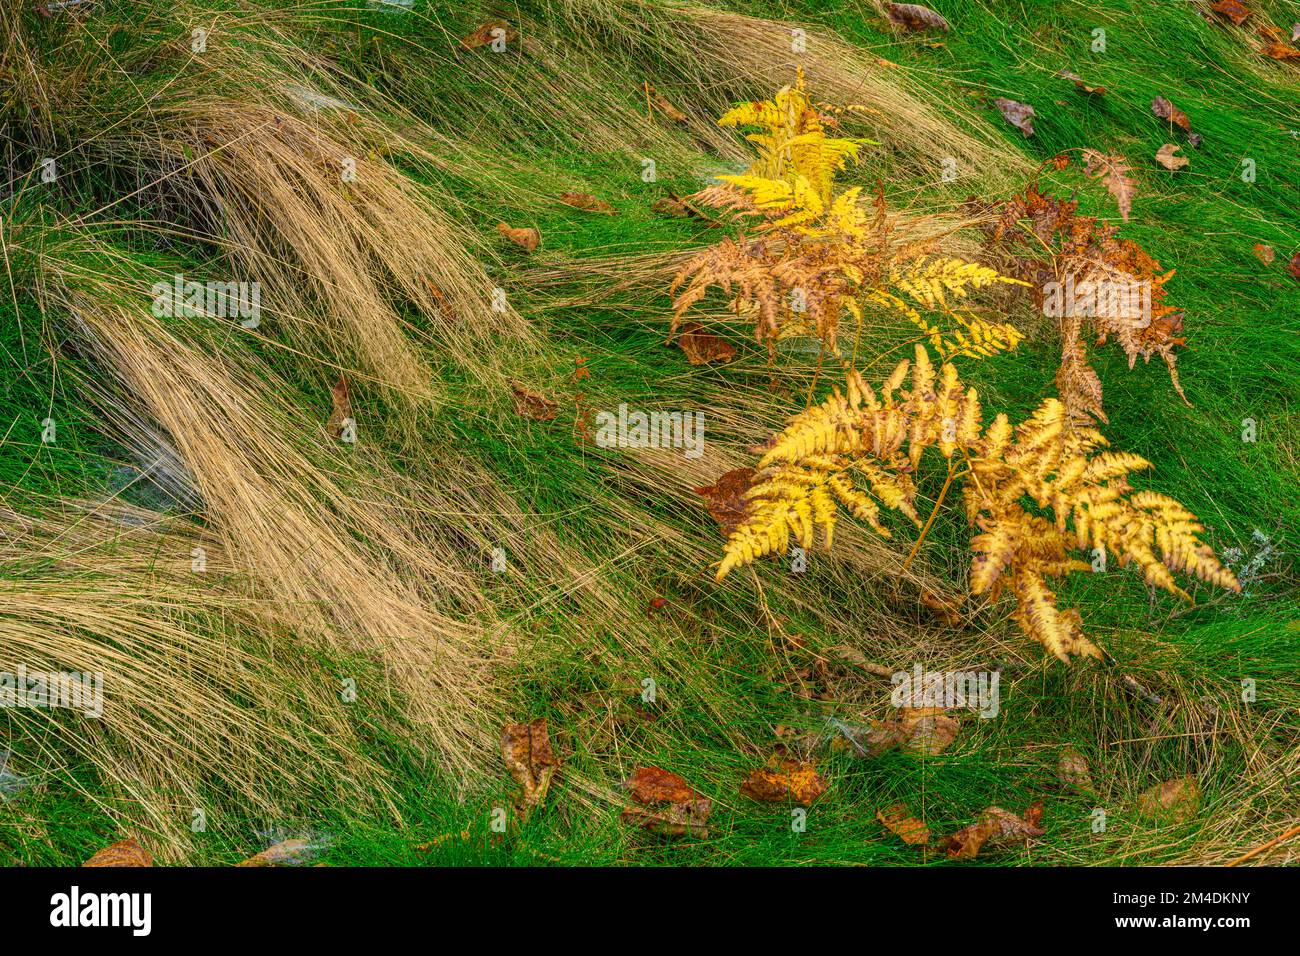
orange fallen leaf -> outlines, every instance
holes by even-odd
[[[277,843],[265,850],[235,865],[241,867],[301,866],[310,862],[318,850],[318,846],[304,838],[294,838]]]
[[[1261,52],[1266,56],[1273,59],[1282,61],[1300,59],[1300,50],[1283,42],[1277,41],[1271,41],[1262,48]]]
[[[713,485],[694,488],[693,492],[705,498],[707,510],[718,524],[724,537],[729,537],[746,515],[749,503],[744,496],[751,486],[755,470],[747,467],[742,467],[727,472],[720,476]]]
[[[1190,165],[1190,160],[1182,156],[1174,155],[1181,147],[1174,144],[1164,144],[1155,155],[1156,161],[1167,170],[1176,171]]]
[[[1211,6],[1211,10],[1227,18],[1235,25],[1241,25],[1252,13],[1238,0],[1217,0]]]
[[[729,361],[735,357],[736,348],[722,338],[703,331],[703,327],[697,323],[687,323],[682,328],[677,342],[691,365],[701,365],[721,361]]]
[[[499,38],[508,46],[514,43],[518,38],[518,32],[502,20],[494,20],[483,23],[468,35],[461,39],[460,44],[463,49],[471,50],[490,45]]]
[[[1042,836],[1044,832],[1040,827],[1042,812],[1042,804],[1036,804],[1028,809],[1023,817],[996,806],[986,808],[978,822],[965,827],[948,837],[945,843],[946,856],[951,859],[973,859],[986,847],[991,849],[1018,843],[1026,843],[1031,838]]]
[[[510,384],[512,392],[512,405],[516,414],[537,421],[550,421],[556,418],[559,406],[554,402],[537,393],[530,391],[521,384],[512,380]]]
[[[1066,70],[1060,70],[1057,75],[1070,81],[1078,91],[1089,95],[1098,96],[1103,96],[1106,92],[1106,88],[1101,86],[1092,86],[1086,83],[1082,78],[1070,71]]]
[[[876,817],[889,830],[909,845],[925,845],[929,843],[931,833],[929,828],[924,822],[911,816],[903,802],[897,802],[877,812]]]
[[[741,784],[740,791],[741,795],[763,802],[782,802],[791,801],[807,807],[830,788],[824,777],[817,771],[813,762],[794,760],[776,755],[769,759],[765,767],[752,771]]]
[[[553,751],[549,738],[546,718],[540,718],[527,723],[506,724],[502,730],[500,744],[504,761],[512,776],[521,787],[524,808],[530,808],[542,804],[552,779],[560,764]]]
[[[957,736],[960,725],[958,720],[947,715],[942,707],[901,707],[899,711],[899,725],[909,749],[932,756],[941,753],[951,745]]]
[[[1200,804],[1200,788],[1195,778],[1188,776],[1155,785],[1138,796],[1137,805],[1140,813],[1147,818],[1175,823],[1180,823],[1194,816]]]
[[[636,768],[624,785],[633,803],[624,809],[621,815],[621,820],[664,835],[691,835],[707,837],[707,821],[711,811],[711,800],[700,795],[680,776],[656,767]]]
[[[81,866],[86,867],[152,867],[153,863],[152,856],[133,838],[127,838],[97,852]]]
[[[584,211],[612,215],[617,215],[617,210],[608,203],[588,194],[576,192],[566,192],[560,195],[561,201],[567,205]]]
[[[1265,265],[1271,265],[1275,258],[1275,250],[1269,245],[1259,243],[1255,243],[1252,250],[1256,257]]]
[[[655,108],[668,119],[677,123],[688,123],[688,117],[678,109],[652,86],[647,86],[647,92],[652,101]]]
[[[1291,275],[1297,279],[1300,279],[1300,252],[1298,252],[1289,260],[1287,268]]]
[[[345,376],[341,376],[331,390],[332,408],[331,416],[327,423],[327,430],[331,437],[339,439],[343,436],[346,421],[352,418],[352,411],[350,403],[350,389]]]
[[[657,200],[651,207],[653,211],[662,215],[677,218],[686,218],[691,216],[692,212],[682,200],[674,195]]]
[[[1151,108],[1154,115],[1158,118],[1181,130],[1186,134],[1189,144],[1195,147],[1199,146],[1201,139],[1200,135],[1193,132],[1189,117],[1169,100],[1161,96],[1157,96],[1152,101]]]
[[[537,249],[540,243],[540,232],[535,228],[512,228],[504,222],[498,222],[497,231],[503,236],[516,244],[527,253],[531,254]]]

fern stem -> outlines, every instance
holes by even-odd
[[[918,552],[936,518],[957,473],[953,460],[949,459],[947,478],[936,500],[934,507],[904,563],[900,569],[898,579],[901,584],[902,577],[907,571]]]

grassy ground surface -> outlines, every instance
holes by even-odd
[[[10,7],[46,75],[14,87],[7,110],[6,261],[12,295],[0,296],[0,488],[15,515],[59,515],[77,528],[106,501],[123,501],[220,543],[229,606],[210,608],[206,582],[177,584],[168,619],[183,619],[202,647],[245,647],[268,682],[289,681],[283,710],[302,714],[271,774],[197,711],[141,749],[121,738],[130,721],[87,734],[69,718],[0,711],[0,750],[28,786],[0,804],[0,863],[70,865],[130,833],[171,863],[230,864],[284,836],[310,836],[332,865],[945,865],[943,854],[908,848],[877,822],[876,811],[900,799],[938,835],[968,825],[990,804],[1017,810],[1046,801],[1042,839],[965,865],[1226,863],[1295,825],[1300,746],[1300,665],[1293,562],[1300,505],[1300,282],[1284,266],[1300,249],[1300,66],[1259,56],[1252,25],[1300,21],[1300,4],[1260,3],[1243,29],[1184,2],[936,2],[951,32],[898,34],[871,5],[528,0],[510,7],[418,1],[406,12],[342,3],[204,3],[38,15]],[[797,576],[773,561],[714,585],[722,538],[692,489],[753,458],[747,449],[803,407],[816,353],[787,353],[785,378],[773,389],[765,352],[716,300],[701,311],[738,349],[731,363],[695,367],[664,343],[670,315],[664,260],[718,239],[720,229],[650,208],[746,165],[744,143],[711,124],[726,103],[771,94],[801,60],[782,46],[794,26],[809,31],[808,82],[815,97],[874,105],[853,132],[878,140],[848,176],[915,214],[953,213],[967,197],[1005,198],[1058,151],[1088,147],[1126,156],[1138,182],[1131,218],[1120,230],[1176,274],[1166,288],[1185,314],[1181,401],[1160,361],[1132,368],[1117,348],[1095,348],[1113,444],[1155,463],[1144,483],[1178,498],[1204,520],[1216,551],[1267,552],[1240,596],[1201,588],[1190,608],[1122,570],[1072,579],[1061,591],[1111,660],[1067,666],[1051,661],[1010,622],[1005,598],[953,628],[919,605],[917,587],[959,594],[969,561],[965,521],[950,510],[933,526],[901,591],[896,582],[915,532],[885,542],[855,531]],[[279,296],[257,336],[194,320],[169,327],[209,365],[267,386],[250,400],[339,496],[284,467],[278,486],[300,482],[345,542],[433,613],[381,628],[304,610],[340,605],[304,558],[298,590],[271,574],[258,537],[212,500],[221,483],[241,480],[170,436],[200,500],[182,505],[159,490],[124,407],[175,432],[111,353],[80,338],[68,297],[48,294],[61,243],[92,230],[109,270],[224,275],[244,238],[194,194],[229,180],[176,189],[223,141],[214,121],[160,107],[207,88],[185,38],[205,25],[223,94],[238,100],[274,66],[355,106],[359,123],[281,100],[273,106],[399,173],[443,214],[481,299],[451,332],[366,247],[346,269],[373,272],[431,386],[417,398],[387,384],[368,325],[350,339],[319,297]],[[870,760],[819,750],[829,790],[794,831],[789,808],[739,797],[738,783],[788,737],[887,715],[890,683],[834,656],[843,644],[889,669],[1000,667],[1003,697],[996,720],[963,716],[955,744],[936,756],[898,750]],[[1011,316],[1029,336],[1017,352],[961,367],[990,407],[1023,417],[1051,392],[1060,351],[1053,330],[1022,303]],[[577,440],[583,411],[629,406],[704,412],[709,448],[703,459],[602,448]],[[619,782],[642,765],[672,770],[714,801],[708,837],[659,838],[621,823]],[[518,791],[492,750],[502,722],[546,717],[563,766],[543,807],[498,835],[491,819]],[[64,569],[71,554],[118,554],[117,531],[93,546],[11,532],[0,573],[11,596],[39,581],[106,590],[108,567]],[[387,656],[425,640],[443,619],[474,624],[465,666],[491,690],[447,696],[452,637],[398,667]],[[1153,785],[1190,774],[1203,792],[1196,813],[1178,823],[1140,818],[1136,798]],[[1176,136],[1150,112],[1158,94],[1182,108],[1204,140],[1177,174],[1151,158]],[[323,433],[338,372],[350,374],[361,442],[346,449]],[[1042,180],[1091,215],[1115,217],[1113,201],[1074,167]],[[277,704],[214,666],[194,678],[258,720]],[[868,381],[887,375],[910,331],[885,318],[863,351]],[[525,53],[456,49],[459,39],[494,17],[518,28]],[[189,540],[131,571],[142,621],[163,567],[188,568]],[[511,410],[510,379],[555,399],[557,418],[531,422]],[[1058,758],[1069,746],[1088,759],[1096,792],[1082,794],[1058,783]],[[1035,135],[1027,140],[986,104],[1000,95],[1036,106]],[[192,736],[218,741],[173,779],[155,744],[185,746]],[[318,263],[286,229],[266,248],[305,275]],[[527,257],[494,233],[497,221],[540,229],[541,249]],[[687,125],[646,116],[645,81],[689,116]],[[526,332],[495,326],[486,291],[503,287]],[[587,215],[557,201],[566,189],[604,198],[618,215]],[[21,173],[52,149],[66,171],[51,189]],[[163,686],[121,707],[162,714],[185,686]],[[1085,97],[1057,73],[1065,68],[1107,93]],[[923,514],[936,498],[943,474],[922,476]],[[510,570],[492,575],[484,555],[504,546]],[[18,629],[30,618],[15,599],[0,611]],[[1297,852],[1285,843],[1256,862],[1289,863]],[[87,639],[135,651],[109,627]],[[4,70],[32,79],[11,45]],[[360,686],[356,702],[336,700],[345,679]],[[900,118],[921,103],[933,128]],[[947,157],[960,157],[957,182],[941,178]],[[57,421],[57,442],[41,442],[44,419]],[[1256,242],[1276,250],[1271,266],[1252,254]],[[295,308],[313,316],[293,335]]]

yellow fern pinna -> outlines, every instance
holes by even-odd
[[[1127,476],[1151,465],[1137,455],[1103,451],[1107,443],[1099,431],[1072,423],[1058,399],[1046,399],[1030,418],[1015,428],[1002,413],[985,429],[978,393],[962,386],[954,367],[946,362],[937,373],[924,346],[917,345],[915,362],[901,361],[878,395],[850,368],[846,387],[794,418],[760,461],[745,518],[728,539],[717,578],[764,555],[785,553],[792,541],[811,549],[818,526],[829,549],[840,505],[887,537],[890,533],[880,520],[882,506],[921,522],[914,504],[917,491],[911,477],[927,448],[935,447],[962,479],[966,516],[979,532],[972,541],[971,593],[996,595],[1007,587],[1016,599],[1015,619],[1023,631],[1064,661],[1074,655],[1100,657],[1100,650],[1084,635],[1078,611],[1060,609],[1046,579],[1093,569],[1110,554],[1120,566],[1136,564],[1149,584],[1190,599],[1174,580],[1175,571],[1236,591],[1241,586],[1198,535],[1205,529],[1179,502],[1153,491],[1133,491]]]

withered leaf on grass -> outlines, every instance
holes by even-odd
[[[1182,156],[1175,155],[1181,147],[1174,144],[1164,144],[1155,155],[1156,161],[1167,170],[1176,171],[1189,165],[1190,160]]]
[[[1285,43],[1276,40],[1268,43],[1262,48],[1261,52],[1266,56],[1273,59],[1282,61],[1300,59],[1300,50]]]
[[[303,866],[309,864],[318,855],[321,845],[304,838],[294,838],[277,843],[265,850],[237,864],[237,867]]]
[[[1187,776],[1162,783],[1150,788],[1139,795],[1137,802],[1140,813],[1147,818],[1164,822],[1180,823],[1194,816],[1199,806],[1200,798],[1199,786],[1193,777]]]
[[[656,767],[636,768],[624,785],[633,803],[624,809],[621,816],[623,821],[663,835],[689,835],[707,837],[707,821],[711,811],[711,800],[700,795],[680,776]]]
[[[951,859],[973,859],[985,848],[993,849],[1019,843],[1025,843],[1031,838],[1042,836],[1045,831],[1040,828],[1043,807],[1040,803],[1029,808],[1022,817],[994,805],[986,808],[978,822],[965,827],[948,837],[945,843],[946,855]]]
[[[1078,91],[1089,95],[1100,96],[1106,94],[1106,88],[1102,86],[1092,86],[1086,83],[1082,78],[1070,71],[1064,69],[1058,72],[1058,75],[1070,81]]]
[[[92,855],[82,866],[87,867],[152,867],[153,863],[152,856],[133,838],[127,838],[101,850]]]
[[[877,812],[877,819],[889,830],[909,845],[924,845],[929,843],[931,834],[928,826],[922,821],[910,815],[905,804],[898,802]]]
[[[671,121],[678,123],[688,123],[688,117],[678,109],[665,97],[651,86],[646,89],[652,101],[654,109]]]
[[[800,761],[776,755],[769,759],[765,767],[752,771],[743,782],[740,788],[741,795],[763,802],[780,802],[791,801],[805,806],[809,805],[828,790],[828,783],[811,761]]]
[[[942,752],[953,743],[958,733],[960,725],[958,720],[947,715],[942,707],[904,707],[899,709],[899,723],[905,735],[906,744],[909,749],[929,755],[936,755]]]
[[[345,376],[341,376],[331,390],[332,406],[332,414],[327,423],[327,429],[330,436],[336,439],[342,438],[348,420],[352,419],[352,411],[350,401],[350,389]]]
[[[518,32],[503,21],[493,20],[482,24],[469,34],[460,40],[460,44],[463,49],[472,50],[491,45],[496,40],[508,47],[516,42],[518,38]]]
[[[1291,275],[1300,281],[1300,252],[1298,252],[1289,260],[1287,268]]]
[[[616,215],[617,211],[612,205],[591,195],[577,192],[566,192],[560,195],[561,201],[572,207],[585,211],[610,215]]]
[[[651,207],[653,211],[661,215],[676,218],[689,218],[693,213],[680,198],[673,196],[658,199]]]
[[[1036,115],[1034,108],[1030,105],[1000,97],[994,100],[994,104],[1006,120],[1021,130],[1026,139],[1034,135],[1033,120]]]
[[[522,797],[524,808],[530,808],[542,803],[554,775],[560,764],[553,751],[549,738],[546,718],[540,718],[527,723],[516,723],[504,725],[501,736],[501,749],[504,761],[512,776],[523,790]]]
[[[1169,100],[1161,96],[1157,96],[1152,100],[1151,108],[1154,115],[1158,118],[1171,124],[1184,132],[1190,145],[1197,148],[1201,141],[1200,135],[1193,132],[1190,121],[1186,113],[1179,109]]]
[[[1228,19],[1235,25],[1241,25],[1252,13],[1238,0],[1216,0],[1211,7],[1212,11]]]
[[[887,3],[887,14],[893,23],[910,31],[916,32],[932,30],[949,31],[950,25],[943,16],[927,7],[917,4]]]
[[[1098,178],[1116,200],[1122,219],[1128,221],[1136,185],[1130,176],[1131,170],[1121,156],[1103,154],[1092,149],[1084,149],[1083,154],[1085,161],[1085,174],[1092,178]]]
[[[736,349],[727,341],[715,335],[703,331],[703,327],[697,323],[688,323],[682,327],[678,340],[679,345],[691,365],[701,365],[721,361],[729,361],[735,357]]]
[[[1057,777],[1059,781],[1081,792],[1090,793],[1094,791],[1094,787],[1089,768],[1086,758],[1074,747],[1066,747],[1061,753],[1058,760]]]
[[[719,526],[723,536],[728,538],[747,514],[748,503],[744,496],[751,484],[756,470],[748,467],[741,467],[727,472],[720,476],[713,485],[694,488],[695,493],[705,498],[707,509]]]
[[[1255,243],[1252,250],[1255,255],[1263,264],[1268,265],[1272,264],[1275,258],[1275,251],[1272,246],[1260,243]]]
[[[512,228],[504,222],[498,222],[497,231],[503,236],[516,244],[526,252],[530,254],[536,250],[540,243],[540,232],[535,228]]]
[[[537,421],[550,421],[556,418],[558,410],[557,404],[541,395],[531,391],[512,379],[511,384],[513,408],[516,414]]]

